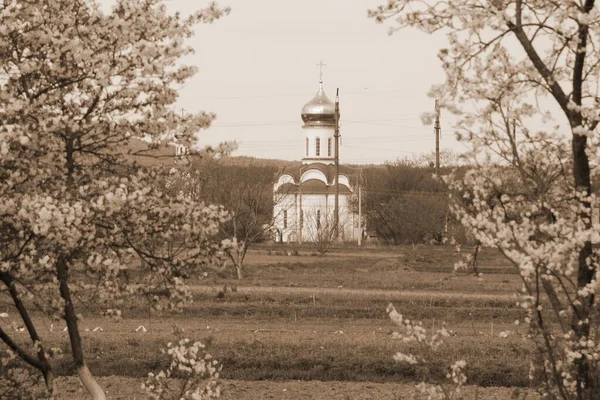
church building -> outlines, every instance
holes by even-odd
[[[335,152],[340,148],[335,144],[336,120],[336,104],[326,96],[321,78],[318,93],[302,109],[301,116],[303,123],[304,140],[301,150],[304,155],[301,164],[281,169],[274,184],[274,215],[275,241],[280,242],[315,242],[324,240],[331,241],[356,241],[361,233],[358,215],[358,199],[355,193],[359,176],[357,169],[339,165],[339,173],[336,177]],[[336,191],[338,195],[338,216],[336,229]],[[335,187],[339,181],[339,190]],[[339,121],[339,105],[337,118]]]

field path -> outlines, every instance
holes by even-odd
[[[319,295],[330,295],[344,297],[364,297],[393,300],[398,299],[423,300],[438,299],[463,299],[478,300],[515,301],[514,295],[493,293],[463,293],[451,291],[421,290],[393,290],[371,289],[333,288],[299,287],[249,286],[237,286],[237,292],[244,294],[275,294],[316,296]],[[196,292],[215,293],[222,290],[223,286],[195,285],[191,289]]]
[[[348,382],[294,381],[250,381],[222,380],[222,387],[225,391],[221,397],[225,400],[235,399],[252,400],[274,399],[279,400],[294,400],[298,399],[309,400],[404,400],[415,399],[416,390],[414,384],[396,383]],[[143,379],[126,378],[114,376],[112,377],[100,377],[99,382],[107,392],[107,400],[138,400],[147,399],[140,387]],[[511,398],[512,388],[499,387],[476,388],[472,386],[465,386],[461,392],[465,399],[477,398],[481,400],[498,400]],[[82,388],[77,379],[72,377],[60,377],[56,379],[59,392],[58,400],[84,400],[89,398]],[[533,400],[540,398],[533,393],[527,399]]]

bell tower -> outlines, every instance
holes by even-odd
[[[323,88],[322,67],[326,64],[320,63],[320,72],[319,89],[317,93],[302,109],[301,116],[304,123],[303,127],[304,133],[304,156],[302,160],[303,164],[317,163],[330,164],[335,162],[335,143],[334,139],[335,129],[335,105],[326,95]]]

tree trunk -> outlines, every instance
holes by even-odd
[[[64,309],[65,314],[64,317],[67,325],[73,358],[81,382],[92,397],[93,400],[107,400],[103,390],[96,381],[86,365],[83,354],[81,338],[78,330],[77,319],[71,297],[70,290],[68,286],[68,266],[66,256],[60,256],[57,265],[57,272],[60,286],[59,287],[61,296],[65,302]]]
[[[236,257],[235,268],[236,266],[237,279],[239,280],[243,279],[243,264],[245,257],[247,251],[248,245],[246,241],[243,241],[236,250]]]
[[[8,289],[14,304],[17,309],[34,345],[37,343],[37,352],[38,362],[32,362],[34,358],[28,359],[30,357],[22,351],[16,351],[24,360],[34,367],[40,370],[43,376],[50,398],[54,399],[55,387],[54,378],[49,361],[46,356],[45,350],[35,327],[25,306],[23,303],[16,287],[14,277],[8,273],[4,272],[0,274],[0,280],[6,285]],[[5,343],[12,348],[8,341],[11,339],[6,335]]]
[[[575,334],[574,343],[587,342],[590,332],[590,319],[595,300],[594,294],[583,296],[578,292],[592,282],[595,272],[595,268],[591,262],[588,266],[588,260],[591,261],[593,253],[591,242],[586,241],[580,251],[578,259],[577,295],[573,306],[574,310],[571,325],[572,330]],[[587,143],[587,137],[573,133],[572,143],[574,183],[577,190],[582,191],[588,196],[591,192],[591,185],[589,159],[586,153]],[[575,361],[577,369],[577,398],[581,400],[593,400],[596,392],[595,379],[591,376],[590,361],[584,355]],[[591,229],[591,219],[587,212],[580,212],[578,217],[584,224],[586,229]],[[579,114],[574,116],[572,123],[573,127],[581,126],[583,117]],[[590,209],[591,205],[589,201],[585,200],[581,202],[585,209]]]
[[[556,79],[540,57],[523,29],[521,18],[522,0],[517,0],[516,5],[516,24],[508,23],[509,28],[513,29],[517,38],[535,67],[548,84],[551,93],[569,120],[571,129],[583,126],[584,121],[580,111],[571,110],[568,105],[569,99]],[[572,133],[573,178],[576,189],[591,195],[591,185],[589,159],[586,153],[587,136]],[[582,91],[584,80],[584,70],[587,52],[587,43],[589,28],[587,24],[580,23],[578,31],[578,50],[574,60],[572,82],[573,86],[571,100],[578,106],[582,105]],[[594,303],[594,295],[582,296],[577,293],[573,307],[571,326],[574,333],[574,342],[587,341],[590,331],[590,318]],[[577,400],[593,400],[595,396],[595,381],[591,375],[590,362],[584,355],[575,361],[577,370],[576,378]],[[587,265],[592,255],[592,247],[590,242],[586,241],[579,252],[577,286],[578,292],[592,281],[595,271],[593,264]],[[594,7],[596,0],[586,0],[581,7],[581,12],[589,14]],[[583,222],[586,229],[591,229],[590,215],[582,211],[577,217]],[[585,200],[581,203],[586,209],[590,208],[590,202]]]
[[[590,319],[595,299],[594,295],[582,296],[579,291],[592,282],[595,272],[595,268],[592,263],[588,264],[593,254],[591,242],[586,240],[579,254],[577,286],[578,291],[575,303],[572,324],[572,328],[575,333],[574,343],[587,342],[590,331]],[[574,181],[576,189],[584,192],[588,197],[591,193],[591,182],[589,160],[586,153],[587,145],[587,137],[583,135],[573,134],[572,143]],[[573,76],[573,91],[572,98],[574,103],[581,107],[582,101],[582,91],[584,79],[583,73],[585,62],[588,32],[588,26],[580,23],[578,35],[578,52],[575,57]],[[595,380],[591,375],[590,362],[584,354],[576,360],[577,372],[577,395],[580,400],[586,399],[593,400],[596,391]],[[583,117],[580,111],[572,113],[571,124],[572,128],[583,126]],[[591,229],[591,219],[587,212],[579,212],[579,220],[583,222],[586,229]],[[588,13],[594,8],[594,0],[585,0],[584,12]],[[591,205],[587,199],[581,202],[585,209],[590,209]]]
[[[249,244],[248,240],[243,240],[245,241],[238,242],[235,247],[227,252],[231,260],[236,273],[237,279],[239,280],[243,279],[243,264],[247,251]]]
[[[239,263],[235,265],[237,275],[237,279],[240,280],[244,279],[243,278],[243,273],[242,268],[243,270],[241,263],[240,265]]]
[[[91,396],[93,400],[107,400],[103,390],[92,375],[84,361],[82,359],[82,364],[77,366],[77,370],[79,378],[81,382]]]

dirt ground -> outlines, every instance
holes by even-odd
[[[402,378],[395,380],[403,383],[372,383],[372,375],[387,372],[403,377],[391,359],[399,344],[389,337],[394,325],[385,316],[387,302],[393,301],[405,315],[424,321],[432,329],[443,320],[450,323],[455,335],[448,339],[449,346],[435,361],[446,366],[459,353],[468,358],[471,383],[524,386],[517,378],[527,375],[511,365],[523,361],[511,355],[523,348],[516,334],[507,338],[497,336],[500,331],[514,330],[514,294],[519,278],[498,267],[482,280],[450,276],[451,264],[438,265],[445,253],[432,256],[429,252],[445,250],[427,248],[427,252],[418,252],[409,261],[414,270],[376,267],[383,260],[399,261],[399,253],[365,252],[333,254],[322,257],[296,257],[258,253],[249,255],[247,277],[244,281],[203,281],[191,287],[198,300],[181,314],[150,315],[134,308],[124,310],[125,320],[119,323],[103,318],[94,310],[86,312],[80,323],[88,364],[97,375],[115,375],[98,378],[109,399],[148,399],[141,387],[143,371],[156,371],[161,361],[157,349],[174,339],[174,328],[185,328],[185,335],[196,340],[211,341],[210,352],[224,362],[231,379],[222,381],[223,399],[344,399],[419,399],[414,383]],[[514,398],[512,388],[468,386],[454,400],[490,400]],[[57,383],[59,400],[90,399],[76,377],[59,377]],[[38,319],[47,340],[68,351],[67,334],[62,323]],[[532,393],[518,399],[535,400],[540,398]],[[326,366],[332,372],[328,379],[321,372]],[[219,295],[225,285],[236,288]],[[141,324],[147,329],[146,334],[136,331]],[[61,374],[70,374],[72,370],[63,367]]]
[[[492,299],[500,301],[505,300],[514,301],[515,296],[511,294],[483,293],[465,293],[448,291],[414,290],[407,291],[376,289],[356,289],[339,287],[339,288],[290,287],[279,287],[241,286],[237,286],[236,290],[242,294],[252,293],[269,294],[302,295],[308,296],[313,294],[320,295],[344,296],[352,298],[366,297],[370,298],[393,299],[463,299],[486,300]],[[222,287],[197,285],[192,287],[193,291],[205,293],[217,293]]]
[[[414,384],[405,384],[358,382],[287,381],[240,381],[228,380],[223,382],[224,393],[221,398],[228,400],[238,399],[249,400],[275,399],[288,400],[296,399],[313,400],[321,399],[334,400],[364,400],[368,399],[385,400],[407,400],[415,398],[416,390]],[[122,377],[100,377],[99,382],[106,389],[108,399],[115,400],[139,400],[147,398],[142,392],[140,387],[142,380]],[[512,388],[477,388],[469,386],[464,388],[457,400],[463,399],[494,400],[511,399]],[[57,400],[84,400],[89,398],[84,391],[76,378],[58,378],[57,387],[60,394]],[[540,399],[531,392],[525,399],[530,400]]]

